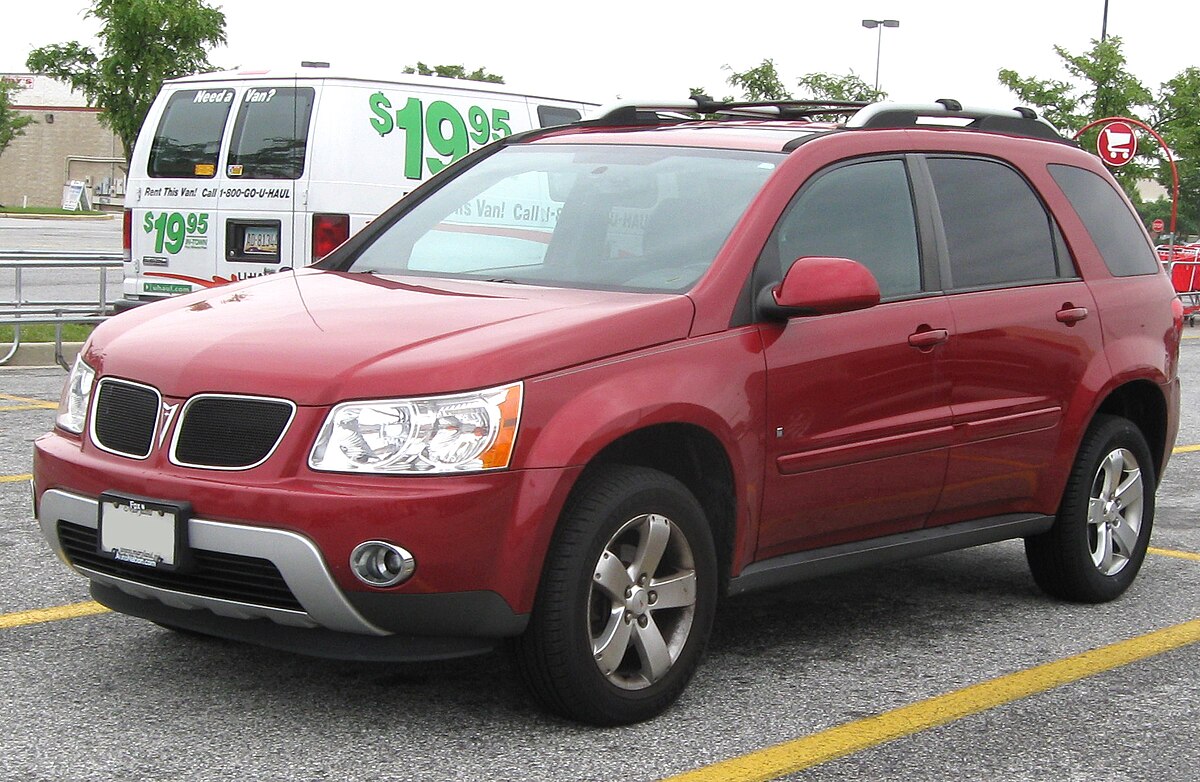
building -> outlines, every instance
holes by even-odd
[[[16,111],[33,117],[35,121],[24,129],[24,135],[16,137],[0,155],[0,206],[62,206],[65,186],[72,181],[84,183],[88,200],[95,208],[116,210],[122,207],[127,170],[123,148],[119,139],[99,121],[99,110],[88,105],[86,99],[68,85],[46,76],[5,72],[0,79],[17,84],[19,88],[10,93],[12,105]]]

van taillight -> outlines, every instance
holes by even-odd
[[[123,213],[122,245],[123,255],[123,261],[127,263],[131,261],[132,210],[126,208]]]
[[[326,256],[349,237],[349,216],[345,214],[325,214],[313,214],[312,235],[312,258],[314,262]]]

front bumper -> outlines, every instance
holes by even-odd
[[[514,613],[497,593],[482,591],[436,594],[345,593],[339,588],[316,546],[308,538],[287,530],[231,524],[198,518],[188,520],[189,543],[199,556],[192,572],[170,573],[95,557],[91,552],[98,523],[98,500],[53,488],[39,496],[37,519],[45,537],[62,560],[91,580],[94,598],[112,609],[170,626],[316,656],[369,660],[437,659],[484,652],[493,647],[496,638],[520,634],[527,623],[527,615]],[[262,583],[278,577],[279,587]]]

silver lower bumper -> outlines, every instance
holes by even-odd
[[[273,563],[304,610],[297,611],[186,593],[149,585],[75,566],[67,558],[58,537],[58,522],[64,521],[94,529],[98,528],[98,500],[52,488],[43,493],[38,504],[38,521],[44,535],[59,557],[91,580],[116,588],[134,597],[157,600],[173,608],[189,610],[206,610],[223,617],[239,619],[268,619],[281,625],[304,628],[319,628],[364,635],[385,636],[390,634],[365,619],[349,602],[336,584],[316,546],[302,535],[278,529],[237,525],[194,518],[188,521],[188,539],[194,548],[263,559]]]

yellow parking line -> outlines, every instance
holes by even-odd
[[[1147,552],[1153,554],[1183,559],[1187,560],[1200,561],[1200,554],[1191,552],[1153,547],[1148,547]]]
[[[1189,445],[1185,446],[1180,446],[1173,449],[1173,454],[1188,453],[1193,452],[1200,451],[1200,445]]]
[[[40,399],[23,397],[5,394],[0,394],[0,400],[22,403],[21,407],[8,407],[0,408],[0,410],[25,409],[56,409],[59,403]]]
[[[87,616],[108,613],[109,609],[94,601],[88,601],[79,603],[54,607],[45,609],[38,609],[6,614],[0,614],[0,629],[8,629],[17,627]]]
[[[1130,639],[968,687],[772,747],[671,777],[669,782],[766,782],[844,756],[932,728],[1140,660],[1200,641],[1200,618]]]
[[[0,476],[0,483],[17,482],[28,481],[32,479],[32,474],[18,474],[14,475]]]

